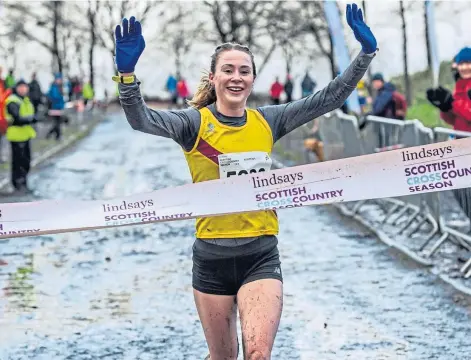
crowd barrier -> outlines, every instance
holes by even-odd
[[[354,216],[370,205],[381,209],[381,223],[395,226],[395,234],[409,237],[416,236],[420,229],[420,239],[424,241],[417,251],[426,259],[430,259],[445,242],[449,241],[471,252],[471,237],[469,233],[469,219],[471,219],[471,188],[462,189],[403,196],[395,198],[387,198],[336,204],[347,216]],[[319,135],[324,145],[324,156],[326,161],[358,156],[397,149],[402,149],[471,136],[471,133],[454,131],[450,129],[440,128],[431,129],[426,127],[418,120],[408,120],[404,121],[373,116],[368,116],[360,120],[355,117],[337,110],[319,118]],[[280,139],[277,150],[281,155],[288,154],[296,165],[314,161],[315,155],[310,151],[303,148],[303,142],[313,124],[309,123]],[[467,219],[465,226],[455,226],[449,219],[450,207],[454,213],[461,212]],[[471,277],[471,258],[459,270],[465,278]],[[428,184],[427,179],[422,184]]]

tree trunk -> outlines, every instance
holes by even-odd
[[[426,3],[424,3],[424,21],[425,35],[425,39],[427,55],[427,69],[430,73],[431,72],[432,64],[431,52],[429,38],[429,31],[428,20]]]
[[[259,76],[262,72],[272,55],[275,50],[277,46],[275,42],[273,42],[269,50],[265,55],[265,56],[257,70],[257,76]]]
[[[52,53],[54,58],[55,67],[55,71],[62,73],[63,69],[63,66],[59,48],[59,37],[60,15],[61,1],[56,1],[58,2],[54,2],[53,31],[53,49]]]
[[[90,83],[93,89],[95,88],[95,84],[94,82],[95,78],[94,69],[94,52],[95,48],[96,38],[94,31],[92,29],[91,34],[91,41],[89,49],[89,77]]]
[[[95,89],[95,85],[94,81],[95,79],[94,68],[94,54],[95,46],[97,41],[96,30],[96,11],[92,11],[92,4],[93,3],[89,2],[89,9],[88,14],[90,26],[90,33],[89,56],[89,80],[91,85],[93,89]]]
[[[329,31],[329,43],[330,51],[326,54],[328,58],[331,70],[331,72],[332,80],[336,78],[337,74],[337,70],[335,62],[334,52],[334,48],[332,36]]]
[[[408,64],[407,41],[407,29],[405,17],[405,13],[404,4],[403,0],[399,1],[400,9],[400,15],[402,24],[403,46],[403,55],[404,73],[405,95],[407,103],[410,107],[411,101],[412,96],[411,91],[411,86],[408,68]]]
[[[179,75],[177,74],[181,75],[182,73],[182,64],[180,48],[178,44],[175,44],[175,64],[176,74]],[[178,39],[175,41],[179,41]]]

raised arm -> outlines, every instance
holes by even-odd
[[[303,99],[281,105],[269,106],[265,106],[258,109],[271,126],[275,142],[283,136],[300,126],[322,115],[342,106],[353,91],[366,72],[369,65],[376,54],[377,46],[376,39],[367,25],[363,21],[362,10],[357,8],[356,3],[353,6],[347,5],[347,22],[352,29],[356,38],[362,44],[362,50],[345,71],[333,80],[323,89]]]
[[[367,55],[361,52],[350,65],[344,73],[330,82],[325,88],[305,98],[291,102],[286,104],[265,106],[258,109],[271,126],[275,142],[288,133],[308,122],[343,105],[346,100],[355,88],[358,82],[364,75],[374,55],[374,54]]]
[[[196,141],[201,121],[199,112],[193,108],[177,111],[153,110],[146,105],[140,91],[140,83],[136,78],[134,74],[135,66],[145,47],[145,42],[143,37],[140,23],[132,16],[129,21],[125,18],[122,23],[123,27],[123,31],[121,34],[121,26],[117,25],[115,32],[116,40],[116,62],[120,75],[112,78],[119,83],[119,98],[127,119],[132,128],[139,131],[150,134],[170,138],[177,142],[187,151],[191,149]]]
[[[178,144],[188,151],[194,146],[198,135],[201,120],[199,112],[193,108],[175,111],[157,110],[152,109],[147,106],[141,94],[138,80],[130,84],[119,84],[119,99],[127,120],[133,129],[146,133],[173,139]]]

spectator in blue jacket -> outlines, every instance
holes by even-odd
[[[177,87],[177,82],[178,82],[177,78],[170,74],[167,80],[166,86],[166,90],[169,92],[171,100],[172,107],[176,107],[178,98]]]
[[[373,75],[372,80],[372,86],[376,92],[376,96],[373,101],[371,114],[380,117],[395,118],[394,113],[394,103],[393,94],[396,89],[394,85],[388,82],[385,82],[382,74],[378,73]]]
[[[54,81],[51,86],[47,95],[48,99],[49,107],[49,115],[53,122],[53,125],[45,137],[48,138],[55,133],[56,136],[56,140],[59,141],[61,137],[61,123],[63,115],[65,104],[63,93],[63,89],[62,85],[63,83],[62,74],[56,73],[54,76]]]

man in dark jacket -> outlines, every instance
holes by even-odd
[[[54,81],[51,86],[47,95],[50,104],[49,115],[53,121],[53,125],[49,131],[46,135],[46,139],[55,134],[56,139],[58,142],[61,138],[61,125],[65,103],[63,95],[62,78],[62,74],[57,72],[54,76]]]
[[[289,75],[288,73],[286,81],[284,85],[284,91],[286,95],[286,102],[288,103],[292,101],[293,84],[290,73]]]
[[[373,89],[377,92],[372,105],[372,112],[369,114],[377,116],[396,119],[395,106],[394,102],[393,95],[396,89],[394,85],[388,82],[385,82],[382,74],[378,73],[373,75],[372,80],[372,85]]]
[[[35,114],[39,113],[38,112],[38,108],[41,103],[42,96],[43,96],[39,82],[38,82],[36,77],[36,73],[32,73],[32,79],[29,85],[29,97],[33,105],[35,110]]]
[[[301,82],[302,96],[303,98],[308,96],[312,94],[317,84],[310,76],[307,70],[305,76],[303,79],[302,84]]]

